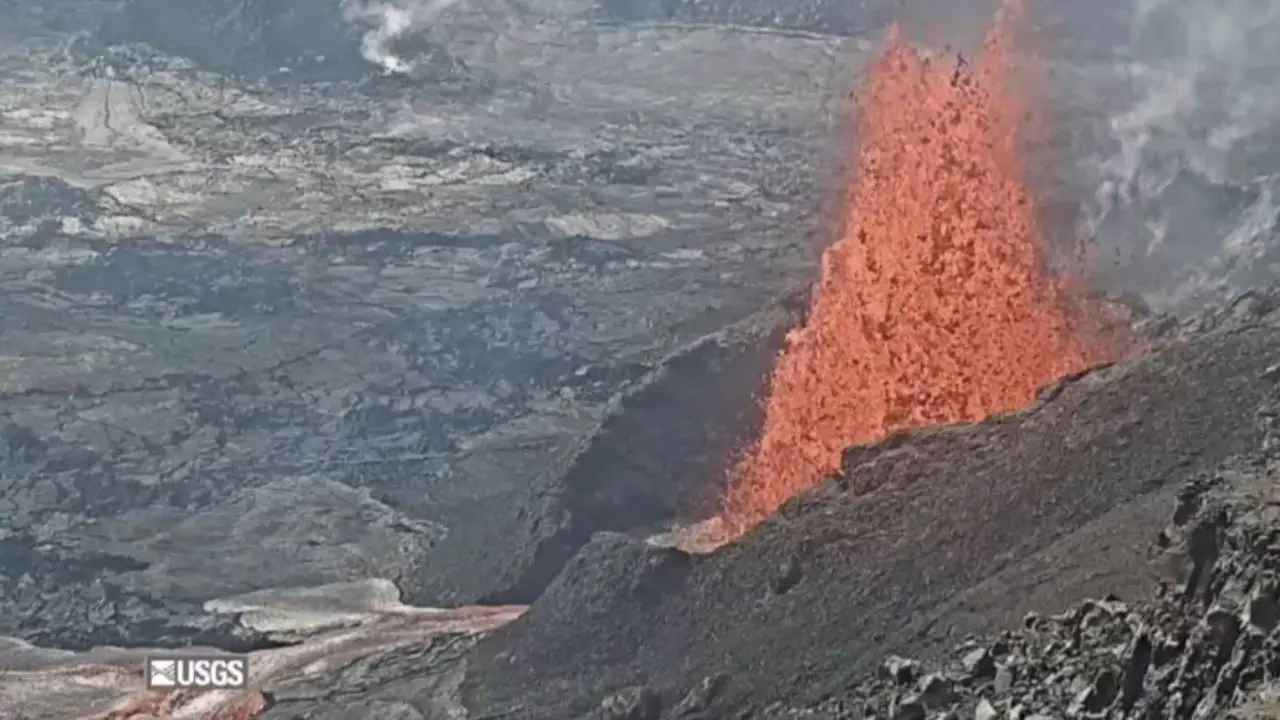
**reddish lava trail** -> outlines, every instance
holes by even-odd
[[[971,421],[1029,404],[1040,386],[1110,357],[1115,347],[1072,309],[1064,283],[1046,271],[1036,207],[1022,179],[1016,141],[1030,109],[1016,87],[1009,36],[1010,15],[1000,15],[978,58],[966,65],[944,58],[927,59],[892,30],[864,89],[857,126],[859,148],[845,208],[845,234],[824,253],[818,288],[805,325],[792,332],[774,370],[761,437],[732,471],[722,517],[723,542],[738,536],[776,510],[786,500],[837,472],[843,450],[905,428]]]

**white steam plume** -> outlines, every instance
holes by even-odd
[[[1112,283],[1129,285],[1159,305],[1176,308],[1255,281],[1261,256],[1276,245],[1275,231],[1280,209],[1280,26],[1280,0],[1136,0],[1129,60],[1124,72],[1129,102],[1109,119],[1108,148],[1093,158],[1091,169],[1097,188],[1081,217],[1080,234],[1096,240],[1098,248],[1127,256],[1119,266],[1099,270]]]
[[[360,47],[363,57],[387,73],[400,74],[411,72],[416,64],[412,54],[403,50],[408,41],[424,33],[450,8],[458,4],[463,0],[343,0],[342,6],[345,19],[365,29]]]

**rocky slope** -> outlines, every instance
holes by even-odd
[[[1185,573],[1161,585],[1156,595],[1125,602],[1114,596],[1087,600],[1066,613],[1047,616],[1029,612],[1019,628],[992,638],[971,638],[956,646],[947,661],[927,664],[896,656],[886,659],[877,677],[811,709],[767,712],[764,717],[854,718],[873,717],[916,718],[940,717],[1007,718],[1234,718],[1258,720],[1280,716],[1280,586],[1277,582],[1276,541],[1280,533],[1280,499],[1275,486],[1276,456],[1272,452],[1259,463],[1225,468],[1186,483],[1179,495],[1168,527],[1152,538],[1152,555],[1185,554]]]
[[[463,690],[478,715],[541,718],[577,717],[597,711],[602,698],[637,692],[668,710],[703,686],[717,690],[702,717],[754,716],[779,703],[801,706],[832,694],[876,668],[887,653],[938,653],[954,638],[1012,627],[1029,611],[1056,612],[1086,597],[1114,594],[1136,602],[1157,589],[1168,567],[1148,558],[1148,547],[1180,485],[1218,474],[1244,471],[1255,485],[1265,484],[1267,465],[1261,462],[1275,442],[1269,419],[1280,401],[1275,364],[1280,355],[1280,305],[1275,294],[1254,294],[1187,325],[1165,324],[1159,347],[1145,356],[1082,374],[1046,391],[1035,407],[979,424],[907,434],[846,454],[844,476],[793,501],[772,519],[733,545],[706,557],[654,548],[619,535],[596,535],[523,617],[478,643]]]

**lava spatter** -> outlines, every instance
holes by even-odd
[[[1003,12],[972,62],[955,57],[931,57],[908,44],[894,28],[861,93],[856,127],[858,147],[845,207],[844,234],[824,252],[816,294],[805,324],[792,332],[773,372],[761,436],[732,470],[720,524],[723,541],[740,535],[797,493],[838,472],[843,449],[906,428],[977,420],[1031,403],[1039,387],[1109,357],[1108,348],[1071,308],[1064,284],[1046,268],[1036,207],[1022,176],[1018,140],[1032,109],[1016,83],[1008,14]]]

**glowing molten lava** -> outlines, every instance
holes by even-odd
[[[734,468],[725,502],[722,530],[731,537],[739,535],[796,494],[838,472],[843,449],[905,428],[976,420],[1030,403],[1039,387],[1105,358],[1102,344],[1074,319],[1064,287],[1046,270],[1036,208],[1021,178],[1017,139],[1030,109],[1015,85],[1006,19],[999,19],[975,62],[925,57],[891,30],[884,52],[871,70],[860,105],[856,167],[847,199],[844,235],[824,253],[819,283],[805,326],[793,331],[773,373],[761,438]]]

